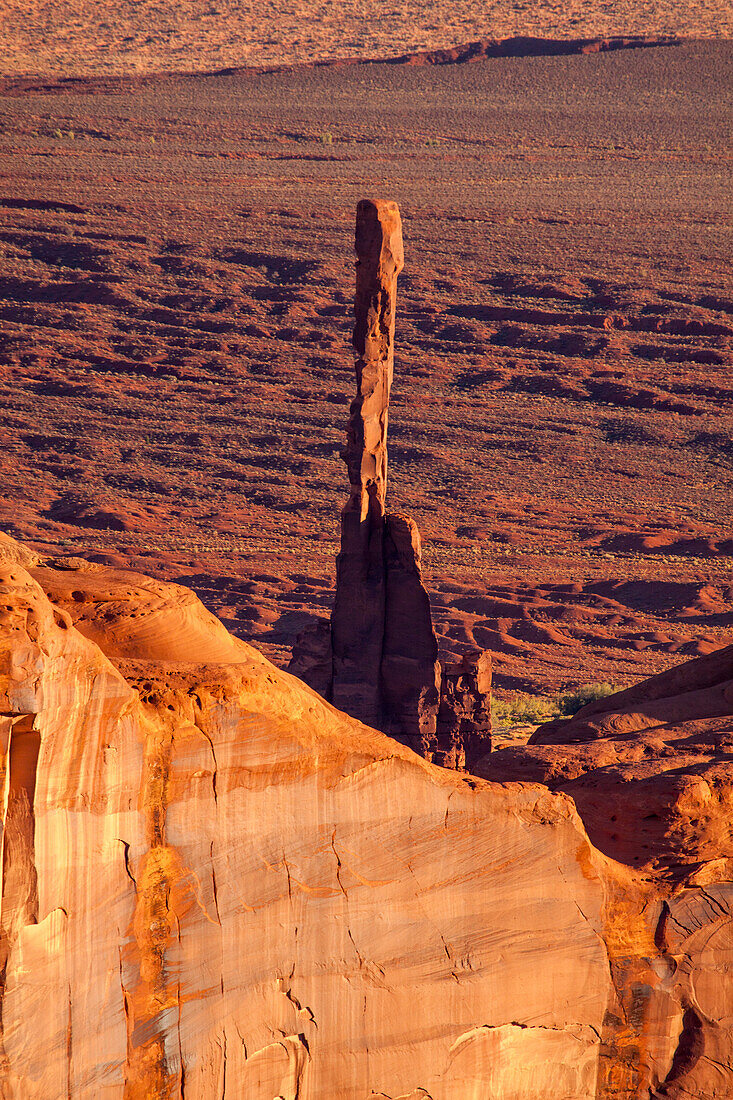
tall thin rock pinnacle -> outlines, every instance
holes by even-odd
[[[357,393],[351,405],[344,459],[349,474],[350,495],[341,515],[341,550],[337,560],[337,590],[332,622],[334,662],[333,701],[336,706],[370,725],[381,725],[380,672],[385,613],[384,524],[387,481],[387,435],[389,398],[393,374],[397,277],[404,264],[401,221],[396,202],[362,200],[358,205],[355,236],[356,276],[354,344]]]

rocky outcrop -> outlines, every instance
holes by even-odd
[[[388,409],[393,376],[397,277],[404,264],[401,221],[396,203],[364,200],[358,204],[355,241],[357,255],[354,341],[357,393],[351,405],[344,459],[349,474],[350,494],[341,516],[341,544],[337,562],[337,580],[330,639],[323,625],[311,625],[296,641],[289,670],[354,718],[388,733],[426,758],[450,767],[464,767],[467,756],[476,759],[490,748],[490,696],[480,696],[479,679],[474,684],[475,706],[455,705],[454,687],[449,685],[444,703],[441,698],[441,671],[428,594],[422,582],[419,530],[411,517],[386,513]],[[480,682],[490,690],[490,676],[482,675]],[[442,733],[438,733],[438,711],[443,714]]]
[[[314,616],[307,625],[298,635],[295,643],[292,648],[291,659],[288,665],[288,671],[304,682],[325,699],[331,699],[333,680],[333,653],[330,620]]]
[[[464,655],[459,662],[443,662],[441,668],[441,691],[437,725],[437,745],[442,758],[435,761],[449,767],[466,768],[472,772],[478,760],[491,750],[491,696],[492,668],[491,655],[486,651],[473,651]]]
[[[667,1098],[721,1098],[733,1093],[733,982],[730,977],[733,898],[733,657],[733,645],[674,668],[583,708],[573,718],[541,726],[524,749],[507,749],[484,758],[475,768],[477,774],[499,781],[539,781],[555,791],[572,795],[594,845],[616,860],[670,885],[654,937],[661,964],[667,968],[664,986],[681,1010],[668,1020],[679,1036],[672,1064],[656,1089],[630,1094]],[[619,1017],[614,1047],[624,1043],[632,1002],[622,996],[626,1018]]]
[[[30,1100],[108,1098],[158,1100],[367,1100],[368,1096],[460,1100],[477,1095],[515,1100],[722,1099],[733,1089],[733,987],[729,979],[733,884],[723,835],[690,863],[683,833],[677,836],[677,879],[649,863],[642,872],[609,859],[590,843],[570,797],[534,783],[497,783],[435,767],[389,738],[352,720],[228,633],[187,589],[72,559],[41,560],[0,539],[0,727],[4,754],[0,1096]]]
[[[661,871],[673,877],[687,874],[697,866],[712,859],[733,857],[731,814],[733,810],[733,649],[733,645],[676,667],[620,692],[585,706],[573,718],[541,725],[524,749],[507,749],[476,764],[478,774],[500,780],[538,781],[573,796],[594,843],[613,858],[636,867]]]
[[[386,63],[410,65],[442,65],[463,64],[498,57],[536,57],[587,54],[619,50],[680,45],[682,40],[673,36],[616,36],[572,39],[556,39],[525,36],[517,36],[501,39],[487,37],[465,44],[439,49],[416,51],[393,58],[385,59]]]
[[[443,763],[437,756],[436,722],[440,699],[441,671],[438,661],[438,645],[432,622],[429,597],[421,579],[421,546],[418,528],[413,520],[404,515],[390,514],[386,517],[384,542],[385,588],[385,623],[380,671],[384,731],[402,740],[427,759]]]
[[[502,38],[488,37],[457,45],[440,48],[417,50],[395,56],[372,57],[344,56],[303,63],[303,68],[338,68],[379,64],[421,66],[464,64],[492,58],[515,58],[584,55],[610,51],[679,46],[683,41],[675,35],[630,35],[583,38],[544,38],[528,36],[515,36]],[[288,66],[278,65],[270,71],[286,71]],[[243,70],[234,68],[223,71],[231,73]]]

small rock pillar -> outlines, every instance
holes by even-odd
[[[440,701],[437,724],[437,747],[433,757],[434,762],[446,767],[471,770],[479,759],[491,751],[492,746],[491,701],[492,669],[491,654],[486,651],[472,651],[463,655],[459,662],[443,662]]]

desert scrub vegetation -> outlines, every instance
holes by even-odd
[[[602,682],[594,682],[579,687],[573,691],[560,695],[558,700],[559,712],[561,716],[571,716],[588,704],[607,697],[621,690],[620,686]]]
[[[543,696],[519,695],[506,699],[493,698],[492,703],[492,719],[495,727],[506,729],[521,726],[536,726],[556,718],[572,716],[584,706],[599,699],[604,698],[622,689],[609,683],[594,682],[582,685],[572,690],[555,695]]]
[[[492,698],[492,722],[494,726],[505,727],[533,725],[537,726],[558,716],[559,712],[556,701],[552,697],[538,696],[517,696],[507,700]]]

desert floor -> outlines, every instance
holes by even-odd
[[[44,73],[59,76],[162,71],[209,71],[227,66],[271,66],[350,56],[386,58],[413,50],[448,46],[490,36],[502,38],[517,35],[569,38],[609,35],[675,34],[690,38],[733,37],[733,7],[719,0],[532,0],[392,0],[387,4],[374,0],[182,0],[170,3],[153,0],[41,0],[0,0],[0,70],[4,73]]]
[[[6,81],[0,83],[0,470],[0,526],[43,550],[92,555],[191,585],[229,627],[281,664],[309,614],[329,611],[346,474],[339,456],[354,383],[350,343],[353,211],[361,196],[394,197],[403,211],[407,260],[399,286],[396,378],[391,413],[390,508],[412,513],[424,534],[426,577],[446,651],[482,646],[494,653],[500,691],[544,692],[594,680],[625,683],[733,640],[733,311],[730,118],[733,107],[733,43],[709,41],[585,56],[498,59],[437,68],[378,65],[205,76]]]

